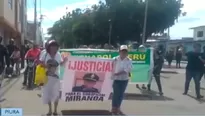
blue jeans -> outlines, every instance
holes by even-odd
[[[115,108],[120,108],[124,95],[124,93],[126,89],[128,82],[128,80],[115,80],[113,83],[113,88],[112,103],[112,107]]]
[[[184,92],[186,95],[189,89],[189,85],[192,78],[194,79],[195,87],[196,96],[199,97],[200,95],[200,84],[201,76],[201,72],[197,71],[194,71],[186,70],[186,74],[185,87],[185,91]]]

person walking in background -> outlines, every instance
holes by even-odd
[[[15,40],[11,39],[10,38],[9,43],[7,46],[8,53],[9,57],[11,56],[14,51],[15,48],[14,41]],[[12,65],[10,66],[14,67],[14,60],[10,58],[9,62],[9,66]]]
[[[199,99],[203,98],[203,97],[200,93],[200,80],[202,76],[201,73],[202,75],[201,71],[202,73],[204,68],[204,63],[201,58],[202,57],[201,50],[201,45],[197,43],[195,45],[194,43],[193,49],[194,47],[194,51],[191,51],[187,53],[186,54],[188,62],[186,67],[186,71],[185,86],[183,95],[187,95],[189,89],[189,85],[192,78],[194,79],[195,86],[196,98]]]
[[[176,68],[181,68],[181,65],[180,65],[182,57],[182,48],[181,48],[178,46],[176,50],[175,58],[176,60]]]
[[[166,55],[166,59],[168,63],[169,69],[171,67],[172,59],[173,61],[174,55],[173,50],[169,49],[171,50],[167,51]]]
[[[114,60],[113,65],[114,63],[114,69],[113,76],[111,77],[113,81],[113,86],[112,103],[112,111],[111,109],[112,114],[117,115],[123,115],[123,113],[120,109],[121,104],[123,100],[124,93],[126,89],[129,80],[129,76],[132,68],[132,61],[129,57],[128,59],[128,47],[125,45],[121,45],[119,51],[119,56],[115,57]]]
[[[205,46],[203,46],[203,50],[202,57],[201,57],[204,61],[205,59]],[[202,79],[203,75],[205,80],[205,64],[203,70],[203,71],[201,75],[202,75],[201,77]],[[200,80],[201,80],[201,79],[200,78]]]
[[[21,45],[20,50],[21,64],[21,69],[24,69],[25,65],[25,58],[24,60],[25,52],[25,45]]]
[[[161,82],[160,77],[161,70],[164,62],[163,48],[162,46],[158,46],[158,47],[159,48],[155,49],[154,54],[154,62],[153,75],[155,78],[155,80],[157,84],[159,92],[159,96],[160,95],[162,96],[163,94]],[[150,92],[151,88],[151,81],[148,85],[148,89]]]
[[[37,45],[35,44],[34,43],[33,48],[29,49],[26,54],[25,57],[26,60],[32,60],[30,61],[34,62],[38,59],[39,59],[40,52],[41,52]],[[36,76],[32,77],[28,77],[28,72],[29,66],[27,66],[24,72],[24,80],[22,84],[24,85],[22,86],[24,86],[28,85],[28,89],[32,89],[32,84],[33,78]],[[35,67],[33,67],[34,69],[35,71]]]
[[[16,63],[15,68],[15,72],[16,70],[15,75],[20,75],[20,66],[19,66],[21,58],[20,55],[20,50],[16,45],[14,49],[14,50],[11,56],[10,57],[14,62],[15,65]]]
[[[1,44],[3,40],[3,38],[4,37],[0,36],[0,73],[1,75],[4,70],[5,66],[5,64],[7,64],[8,67],[9,65],[9,61],[8,52],[6,48],[6,47]],[[4,58],[5,60],[6,58],[6,63],[5,62]]]

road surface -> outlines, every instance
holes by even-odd
[[[164,94],[165,97],[160,97],[157,95],[155,95],[157,89],[155,82],[153,80],[153,85],[152,87],[155,92],[149,93],[145,91],[141,91],[135,88],[135,85],[129,85],[127,89],[126,93],[130,93],[132,94],[127,94],[125,99],[122,105],[122,109],[126,115],[135,115],[144,114],[148,115],[173,114],[183,115],[188,114],[205,114],[205,100],[198,101],[192,97],[196,96],[195,95],[194,86],[193,82],[191,83],[189,92],[190,96],[186,96],[182,95],[183,91],[184,81],[184,72],[177,74],[162,74],[162,79]],[[0,104],[1,102],[1,107],[7,108],[14,107],[23,108],[24,115],[39,115],[47,113],[47,106],[42,104],[41,98],[37,95],[41,92],[38,90],[30,91],[22,89],[21,83],[23,78],[17,78],[11,80],[5,79],[4,82],[3,87],[1,90],[1,95],[2,93]],[[95,112],[100,112],[100,110],[110,111],[110,107],[111,101],[99,102],[98,103],[94,102],[79,102],[73,103],[75,102],[67,103],[61,101],[59,105],[59,114],[63,110],[93,110],[91,111],[98,110]],[[144,96],[152,93],[153,97]],[[202,88],[202,96],[205,92]],[[204,86],[204,81],[203,79],[202,86]],[[143,92],[145,95],[142,95]]]

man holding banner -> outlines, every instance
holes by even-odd
[[[132,68],[132,61],[129,57],[128,59],[128,47],[125,45],[121,45],[120,48],[119,52],[119,56],[118,56],[114,58],[114,73],[112,77],[113,81],[113,88],[112,105],[112,113],[115,115],[123,115],[122,110],[121,112],[120,108],[123,98],[123,96],[127,86],[129,78],[129,73],[131,72]]]

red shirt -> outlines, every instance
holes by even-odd
[[[36,58],[37,59],[39,57],[41,50],[37,48],[32,48],[28,50],[25,56],[25,60],[26,59],[30,57],[32,58]]]

